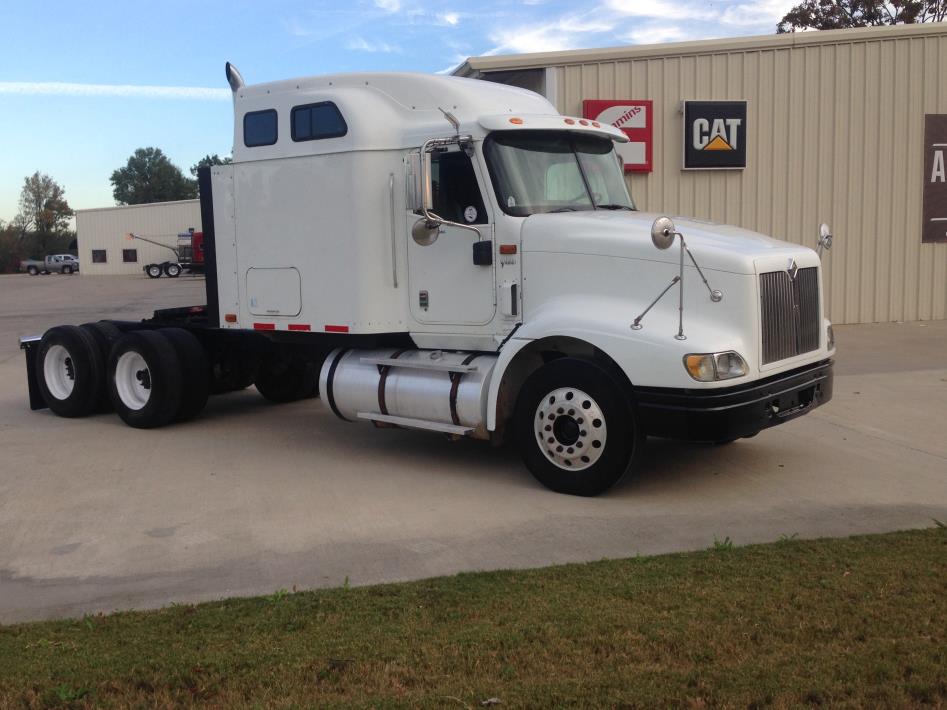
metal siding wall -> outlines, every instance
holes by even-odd
[[[177,235],[191,227],[200,232],[201,222],[199,199],[175,202],[81,211],[77,212],[77,235],[82,275],[142,274],[142,267],[148,263],[169,261],[172,256],[171,252],[158,246],[137,240],[128,240],[125,235],[129,233],[136,233],[173,246],[177,244]],[[122,263],[122,249],[138,249],[138,263]],[[106,249],[108,262],[104,264],[92,264],[92,249]]]
[[[947,31],[941,34],[760,49],[576,64],[556,67],[558,110],[576,116],[584,99],[651,98],[654,102],[654,172],[649,175],[631,174],[628,179],[633,196],[641,209],[694,216],[739,225],[814,248],[819,223],[827,221],[838,239],[826,260],[825,289],[829,318],[839,323],[937,319],[947,318],[947,244],[921,244],[922,139],[924,113],[947,113]],[[682,171],[681,100],[748,100],[747,168],[743,171]]]

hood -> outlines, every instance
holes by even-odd
[[[677,244],[666,250],[659,250],[652,243],[650,233],[652,223],[662,214],[645,212],[591,210],[587,211],[531,215],[524,221],[522,232],[523,251],[570,253],[636,259],[676,264],[680,258]],[[814,252],[806,247],[779,240],[742,228],[682,217],[673,217],[676,228],[682,235],[701,268],[743,274],[755,274],[754,260],[764,257],[796,256],[803,252]]]

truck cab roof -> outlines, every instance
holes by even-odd
[[[380,150],[416,147],[432,136],[452,134],[455,130],[444,113],[449,113],[459,122],[459,133],[480,137],[503,122],[504,117],[527,115],[537,118],[564,120],[547,99],[531,91],[481,80],[416,73],[349,73],[295,79],[238,87],[234,92],[234,163],[278,158],[359,150]],[[336,129],[323,137],[300,136],[297,129],[306,119],[297,112],[313,107],[336,112]],[[616,140],[625,140],[623,133],[609,126],[594,126],[584,119],[574,119],[571,124],[556,124],[556,128],[596,132]],[[528,124],[516,123],[503,126],[510,129],[530,128]],[[546,121],[536,122],[535,128],[548,129],[553,126]]]

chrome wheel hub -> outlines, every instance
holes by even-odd
[[[601,456],[605,448],[607,432],[605,418],[599,405],[590,395],[576,388],[560,388],[550,392],[540,401],[534,416],[534,430],[539,447],[546,457],[558,467],[567,470],[583,470],[593,465]]]

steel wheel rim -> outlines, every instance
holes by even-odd
[[[44,378],[48,391],[58,400],[66,400],[73,392],[75,385],[75,368],[73,359],[68,350],[62,345],[54,344],[48,350],[44,358],[43,367]]]
[[[120,356],[116,365],[114,379],[116,390],[122,403],[129,409],[137,411],[146,406],[150,398],[152,384],[150,370],[144,358],[137,351],[127,351]]]
[[[149,275],[155,276],[159,276],[161,272],[161,271],[160,267],[159,267],[153,266],[155,267],[150,267],[148,270]]]
[[[538,445],[546,458],[560,469],[574,471],[584,470],[594,465],[602,455],[606,447],[607,429],[604,414],[596,400],[583,391],[576,388],[562,387],[549,392],[540,401],[534,414],[534,431]]]
[[[180,272],[180,267],[178,267],[173,265],[168,267],[168,274],[174,276],[178,275]]]

